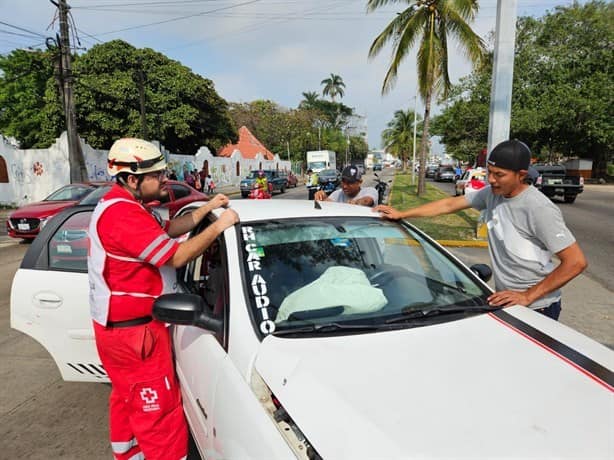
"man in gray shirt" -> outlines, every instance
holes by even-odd
[[[358,168],[353,165],[345,167],[342,172],[341,179],[341,189],[332,192],[328,197],[325,192],[321,190],[315,193],[314,199],[320,201],[330,201],[362,205],[372,207],[377,204],[378,194],[374,187],[361,187],[362,181],[361,174]]]
[[[530,163],[531,153],[525,144],[517,140],[500,142],[488,156],[488,186],[471,195],[446,198],[404,211],[399,211],[387,206],[379,206],[375,208],[384,218],[395,220],[412,217],[427,217],[451,213],[471,207],[484,211],[488,232],[489,251],[493,267],[496,292],[487,298],[490,305],[496,306],[525,305],[557,320],[561,310],[560,288],[583,271],[588,264],[574,237],[566,226],[559,209],[541,192],[525,182]],[[550,257],[555,253],[561,263],[555,268]]]

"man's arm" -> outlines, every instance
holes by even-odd
[[[219,218],[200,233],[189,239],[179,244],[179,247],[172,257],[165,264],[177,268],[183,266],[203,253],[205,249],[209,247],[214,240],[226,229],[240,221],[235,211],[231,209],[227,209],[221,214]],[[205,208],[203,206],[198,210]]]
[[[493,294],[488,298],[489,304],[497,306],[504,306],[517,304],[527,306],[549,293],[563,286],[582,272],[588,265],[584,255],[576,241],[574,243],[556,254],[560,260],[558,267],[554,270],[540,282],[523,292],[509,291],[500,291]]]
[[[196,209],[190,213],[173,219],[170,222],[169,228],[167,234],[173,238],[180,236],[190,231],[211,211],[220,207],[227,206],[229,201],[228,197],[222,194],[219,194],[205,204]]]
[[[465,196],[459,196],[457,197],[450,197],[435,201],[413,208],[401,211],[395,209],[389,206],[383,205],[376,206],[372,211],[380,213],[381,217],[391,220],[396,220],[414,217],[431,217],[455,212],[471,207]]]

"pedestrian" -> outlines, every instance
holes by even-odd
[[[202,191],[202,183],[200,179],[200,176],[197,170],[196,169],[193,171],[194,181],[194,188],[198,191]]]
[[[318,201],[330,201],[360,205],[372,207],[376,205],[378,201],[378,193],[376,189],[372,187],[362,187],[362,176],[358,168],[354,164],[344,168],[341,174],[341,189],[333,191],[328,197],[325,191],[321,190],[316,192],[314,198]]]
[[[189,185],[189,186],[194,187],[194,176],[189,169],[184,169],[184,182]]]
[[[214,193],[216,185],[210,175],[208,175],[207,178],[207,190],[209,194],[210,194]]]
[[[489,185],[472,194],[446,198],[400,212],[389,206],[379,206],[374,209],[385,218],[394,220],[413,217],[429,217],[456,212],[470,207],[485,211],[485,220],[488,230],[489,251],[492,261],[496,292],[488,297],[489,304],[495,306],[523,305],[533,309],[557,321],[561,310],[561,295],[560,288],[583,271],[587,265],[584,255],[574,237],[566,226],[559,208],[538,190],[525,182],[531,158],[530,148],[516,139],[499,143],[491,152],[487,160]],[[555,268],[551,259],[554,253],[561,263]]]
[[[233,210],[225,210],[214,223],[192,238],[181,243],[174,239],[192,230],[212,210],[228,204],[227,196],[218,195],[192,212],[166,222],[142,204],[147,201],[159,200],[164,193],[166,161],[156,146],[142,139],[124,138],[115,142],[108,153],[108,172],[117,182],[97,205],[92,215],[89,229],[90,251],[88,258],[88,273],[90,288],[90,308],[98,353],[112,384],[109,402],[110,438],[115,459],[139,458],[176,460],[187,458],[188,432],[182,408],[180,391],[173,363],[170,336],[166,324],[152,318],[153,302],[159,295],[176,290],[175,270],[198,257],[224,230],[238,222],[238,217]]]

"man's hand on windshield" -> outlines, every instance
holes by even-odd
[[[390,220],[398,220],[402,218],[401,212],[389,206],[385,205],[379,205],[372,209],[374,210],[372,211],[380,213],[380,217]]]
[[[527,293],[523,292],[511,291],[507,290],[505,291],[498,291],[491,295],[487,299],[489,305],[496,306],[503,306],[520,305],[527,306],[532,303]]]

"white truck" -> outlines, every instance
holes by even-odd
[[[307,168],[317,173],[325,169],[336,169],[336,154],[334,151],[324,150],[319,150],[317,151],[307,151]]]

